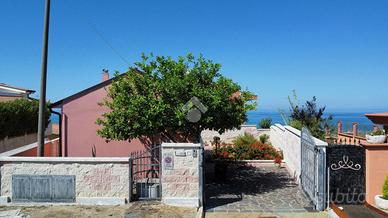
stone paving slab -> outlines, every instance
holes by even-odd
[[[241,213],[208,213],[206,214],[206,218],[330,218],[330,216],[325,212],[304,213],[276,213],[278,214],[262,212],[258,213],[257,212],[251,213],[243,213],[239,212]]]
[[[272,213],[301,213],[313,211],[313,206],[290,176],[285,168],[279,168],[273,165],[269,165],[257,167],[258,168],[239,164],[231,164],[228,168],[227,179],[223,181],[213,181],[206,184],[206,204],[205,211],[208,212],[236,213],[259,212],[263,213],[267,212]]]

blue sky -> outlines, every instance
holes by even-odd
[[[353,0],[327,1],[288,1],[284,0],[218,1],[98,1],[52,0],[49,53],[47,96],[51,101],[55,101],[100,82],[102,69],[125,71],[131,63],[138,60],[142,52],[176,57],[191,52],[196,55],[201,53],[206,57],[222,64],[222,73],[236,81],[243,87],[255,92],[259,97],[259,111],[274,110],[287,107],[287,96],[296,88],[301,101],[316,95],[321,105],[326,105],[329,111],[355,111],[368,112],[388,110],[388,1],[359,1]],[[0,82],[39,90],[44,6],[44,0],[25,1],[21,0],[1,0],[0,5],[0,25],[1,29],[0,42]],[[114,46],[115,53],[108,45]],[[117,53],[124,57],[125,62]],[[109,45],[99,35],[100,33]]]

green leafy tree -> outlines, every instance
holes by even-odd
[[[124,75],[118,76],[118,74],[108,90],[108,97],[100,104],[110,109],[97,123],[103,127],[97,133],[107,140],[129,140],[142,137],[152,138],[163,137],[175,142],[182,142],[190,140],[198,140],[201,131],[205,129],[215,130],[221,133],[228,129],[237,128],[247,120],[246,112],[255,108],[254,95],[248,91],[242,91],[238,84],[220,74],[221,65],[208,60],[201,56],[196,59],[190,53],[185,57],[180,57],[176,60],[170,57],[160,56],[142,56],[142,60],[135,63],[135,67],[130,69]]]

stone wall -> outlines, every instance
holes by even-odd
[[[270,131],[270,140],[273,146],[281,150],[282,150],[285,163],[288,170],[295,180],[299,181],[301,170],[301,131],[290,126],[284,126],[280,124],[276,124],[271,126]],[[316,145],[327,145],[327,143],[320,140],[316,138],[314,138]]]
[[[187,206],[198,207],[200,202],[200,168],[199,164],[201,159],[200,154],[201,144],[183,143],[163,143],[162,146],[162,197],[162,201],[166,204],[178,206]]]
[[[224,133],[220,135],[217,131],[207,130],[202,131],[201,136],[202,139],[205,144],[206,145],[210,145],[210,142],[213,141],[213,137],[216,136],[220,137],[221,141],[222,142],[229,143],[233,141],[237,136],[242,135],[246,132],[247,133],[249,133],[253,135],[258,139],[260,135],[265,134],[269,135],[270,130],[268,129],[257,129],[256,125],[242,125],[240,129],[236,129],[228,130]]]
[[[72,158],[26,157],[0,157],[1,169],[1,197],[12,199],[12,175],[16,174],[39,175],[74,175],[76,184],[76,202],[82,204],[124,204],[128,198],[129,194],[129,166],[127,158]]]

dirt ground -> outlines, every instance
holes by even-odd
[[[156,217],[163,218],[188,218],[195,217],[196,213],[196,209],[190,208],[173,207],[155,203],[149,203],[143,204],[136,203],[120,206],[83,206],[75,205],[37,206],[4,206],[0,207],[0,211],[19,209],[21,209],[21,213],[27,217],[36,218],[50,218],[54,217],[59,218],[66,218],[91,217],[95,218],[110,217],[143,218],[152,218]]]

